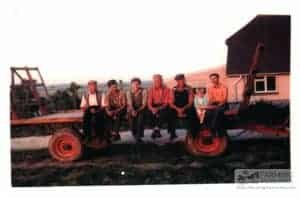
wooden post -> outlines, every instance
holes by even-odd
[[[243,94],[243,100],[241,103],[241,109],[244,109],[249,105],[251,96],[253,94],[254,84],[254,80],[256,76],[258,62],[261,55],[262,50],[264,47],[264,45],[262,43],[258,42],[256,46],[255,51],[253,56],[251,65],[250,65],[248,74],[246,77],[246,81]]]

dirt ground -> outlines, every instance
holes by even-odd
[[[230,183],[234,182],[234,170],[243,168],[268,169],[290,169],[290,150],[288,140],[268,140],[256,139],[252,140],[235,141],[231,142],[228,151],[222,156],[215,158],[197,158],[190,155],[185,151],[184,146],[182,142],[176,142],[171,144],[159,145],[151,143],[146,143],[141,145],[127,144],[116,144],[101,151],[87,150],[82,160],[71,163],[60,163],[50,158],[47,150],[16,152],[12,152],[12,186],[48,186],[101,185],[125,185],[148,184],[191,184],[214,183]]]

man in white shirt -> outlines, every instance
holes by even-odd
[[[87,141],[91,141],[92,137],[98,136],[98,137],[103,139],[107,137],[105,136],[104,119],[104,112],[102,107],[101,102],[102,99],[101,94],[97,89],[97,82],[91,79],[88,83],[88,91],[82,97],[80,108],[84,111],[83,120],[83,130]]]

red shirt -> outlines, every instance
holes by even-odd
[[[159,104],[160,105],[164,104],[168,104],[169,100],[170,89],[164,86],[157,88],[151,87],[148,92],[148,104],[151,105],[155,105]]]
[[[218,86],[210,86],[208,89],[208,99],[210,103],[216,102],[219,103],[223,103],[227,102],[228,95],[228,91],[226,86],[220,83]]]

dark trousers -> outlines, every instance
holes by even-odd
[[[163,124],[166,123],[167,123],[168,127],[168,131],[171,135],[172,133],[172,123],[171,125],[172,120],[170,114],[170,108],[168,107],[164,107],[166,108],[160,109],[157,113],[153,114],[154,113],[150,112],[152,119],[152,127],[155,127],[162,128]],[[155,106],[153,107],[157,107],[159,106]]]
[[[119,133],[122,119],[123,119],[126,113],[126,110],[125,109],[121,111],[116,115],[112,117],[107,115],[107,120],[106,118],[107,123],[107,127],[108,131],[113,132]]]
[[[132,133],[132,134],[137,140],[144,136],[144,125],[145,115],[145,111],[143,110],[139,112],[138,112],[136,116],[134,118],[130,113],[129,118],[129,123]]]
[[[220,136],[224,135],[226,133],[225,124],[224,126],[225,118],[224,112],[228,109],[228,104],[223,104],[225,105],[220,106],[215,109],[211,110],[208,110],[206,113],[205,121],[204,121],[206,126],[211,129],[214,134]]]
[[[194,107],[191,107],[187,109],[183,112],[186,114],[186,117],[184,118],[187,122],[187,130],[188,130],[193,134],[197,134],[200,129],[200,122],[197,117],[196,111]],[[173,134],[171,133],[175,134],[176,125],[177,119],[178,117],[177,112],[175,109],[171,109],[170,112],[170,120],[171,118],[170,125],[170,133]]]
[[[105,137],[105,129],[104,124],[105,120],[104,116],[104,112],[103,110],[98,108],[99,107],[90,107],[86,109],[83,116],[83,130],[86,136],[88,137],[97,136],[103,138]],[[93,114],[92,111],[93,108],[95,112]]]

